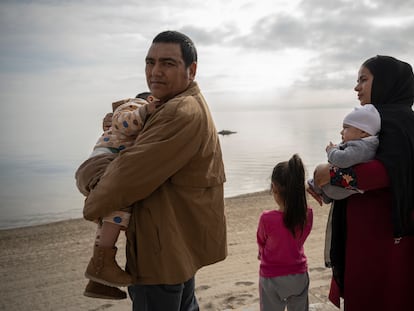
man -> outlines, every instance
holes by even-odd
[[[155,36],[146,58],[146,80],[152,95],[160,101],[158,108],[148,119],[134,146],[128,148],[112,158],[99,158],[93,162],[86,161],[78,170],[76,175],[78,186],[89,191],[84,210],[84,217],[89,220],[97,219],[121,207],[132,206],[132,213],[127,233],[127,271],[133,276],[134,284],[129,289],[134,311],[147,310],[199,310],[194,293],[194,276],[199,268],[225,259],[227,253],[223,190],[225,175],[218,135],[207,105],[195,80],[197,65],[197,53],[193,42],[185,35],[175,31],[166,31]],[[98,183],[92,176],[105,167],[105,171]]]

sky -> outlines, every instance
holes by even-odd
[[[13,149],[16,139],[26,143],[36,141],[35,135],[51,135],[60,139],[58,132],[73,130],[75,136],[92,127],[110,107],[112,101],[133,96],[147,89],[144,74],[144,59],[152,38],[158,33],[167,29],[179,30],[190,36],[198,47],[199,59],[197,79],[213,111],[225,109],[260,109],[264,107],[321,106],[330,105],[347,106],[356,104],[356,96],[353,91],[359,66],[366,59],[377,54],[391,55],[414,64],[414,2],[397,0],[348,1],[314,0],[308,1],[286,0],[236,1],[206,0],[135,1],[129,0],[77,1],[51,0],[35,1],[23,0],[13,1],[1,0],[0,6],[0,97],[3,120],[1,130],[13,134],[1,139],[3,147]]]
[[[177,0],[161,1],[103,0],[97,1],[83,0],[0,0],[0,111],[2,118],[0,125],[0,176],[4,184],[12,162],[35,163],[40,170],[57,171],[66,169],[52,163],[65,161],[70,165],[79,160],[79,151],[86,158],[100,133],[100,124],[103,116],[111,107],[111,102],[130,97],[147,90],[144,73],[144,59],[153,37],[163,30],[179,30],[193,39],[199,54],[197,80],[213,112],[233,110],[264,109],[307,107],[352,107],[358,104],[354,90],[359,66],[364,60],[377,54],[391,55],[414,65],[414,1],[392,0],[302,0]]]

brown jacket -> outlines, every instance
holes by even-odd
[[[226,226],[224,207],[223,185],[225,177],[219,140],[210,112],[197,84],[193,82],[188,89],[158,108],[147,121],[134,146],[128,148],[117,155],[103,155],[88,159],[81,165],[76,173],[77,184],[80,191],[87,196],[84,209],[84,217],[89,220],[97,219],[123,207],[132,206],[132,214],[127,233],[127,268],[138,284],[175,284],[184,282],[193,277],[199,268],[224,259],[227,255]]]

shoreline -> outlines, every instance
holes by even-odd
[[[127,299],[118,301],[86,298],[82,294],[87,281],[83,274],[90,257],[96,228],[95,224],[79,218],[32,226],[0,230],[0,273],[2,280],[0,287],[0,310],[97,310],[122,311],[131,310],[131,300]],[[263,210],[274,208],[273,198],[267,190],[239,195],[225,199],[228,237],[228,257],[223,261],[200,269],[196,275],[196,294],[201,310],[232,310],[259,311],[258,272],[259,262],[257,258],[256,232],[259,216]],[[327,205],[321,207],[308,195],[308,202],[314,212],[314,224],[313,229],[305,245],[305,253],[308,258],[310,281],[309,298],[312,310],[338,310],[327,302],[331,271],[324,267],[323,250],[326,221],[329,209]],[[117,244],[118,248],[117,260],[121,266],[125,264],[125,236],[121,235]]]
[[[82,217],[75,217],[71,218],[65,218],[48,221],[30,224],[20,225],[9,227],[0,227],[0,232],[2,231],[18,229],[28,228],[47,225],[52,224],[68,221],[83,219]],[[239,197],[249,196],[269,192],[266,190],[262,190],[260,191],[256,191],[242,194],[238,194],[233,196],[227,197],[225,197],[225,200],[238,198]],[[80,208],[80,213],[81,215],[82,211]],[[66,212],[62,212],[62,214],[64,213],[68,213]]]

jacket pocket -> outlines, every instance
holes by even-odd
[[[146,250],[151,249],[154,251],[154,254],[159,254],[161,250],[161,241],[160,236],[159,223],[152,213],[151,209],[147,208],[142,208],[142,220],[140,220],[138,226],[142,226],[142,228],[138,228],[138,232],[140,232],[143,236],[138,237],[139,241],[147,247],[141,248]]]

